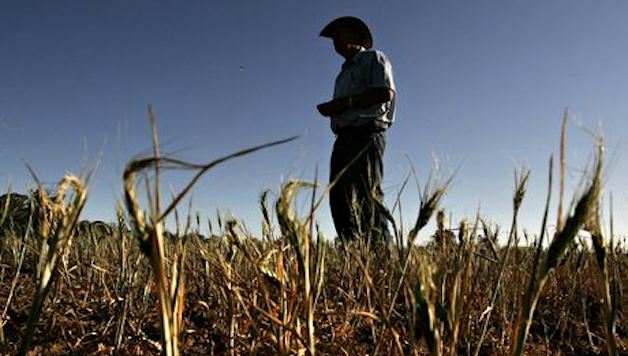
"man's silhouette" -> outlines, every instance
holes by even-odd
[[[369,29],[363,21],[355,17],[340,17],[327,25],[319,35],[333,39],[335,51],[345,59],[342,69],[336,78],[333,99],[317,106],[321,115],[330,118],[331,129],[336,136],[330,164],[330,182],[335,183],[330,192],[330,202],[332,215],[339,238],[345,241],[360,238],[379,240],[387,240],[389,236],[387,221],[383,212],[383,193],[381,187],[383,176],[383,157],[385,145],[385,131],[394,122],[395,100],[395,89],[391,64],[383,53],[372,49],[372,37]]]

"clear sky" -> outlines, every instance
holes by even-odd
[[[388,133],[384,188],[390,205],[412,164],[423,183],[436,161],[444,178],[460,167],[451,190],[443,204],[453,215],[454,222],[465,216],[472,218],[478,208],[491,220],[509,226],[514,169],[525,165],[532,169],[529,196],[523,204],[522,225],[538,234],[546,191],[549,155],[558,151],[561,116],[565,107],[570,106],[567,188],[575,188],[594,147],[589,130],[605,133],[609,162],[605,190],[613,192],[618,232],[627,233],[628,165],[625,155],[628,126],[628,41],[628,1],[542,1],[266,1],[55,1],[1,0],[0,5],[0,189],[23,191],[32,184],[23,161],[30,163],[43,181],[52,185],[67,171],[80,172],[86,159],[94,161],[102,150],[102,161],[92,184],[84,218],[113,220],[115,199],[121,196],[121,173],[127,160],[151,148],[146,106],[154,106],[165,152],[200,163],[248,146],[299,134],[300,140],[225,164],[203,178],[194,191],[194,207],[209,215],[220,209],[243,219],[253,232],[259,229],[258,197],[266,187],[275,190],[289,177],[313,179],[316,165],[325,181],[333,138],[326,120],[319,116],[314,106],[331,97],[334,79],[342,63],[328,39],[317,36],[324,25],[338,16],[353,15],[363,18],[372,29],[375,47],[385,52],[393,64],[398,93],[397,121]],[[412,184],[402,198],[405,226],[414,218],[419,204],[416,190]],[[333,235],[327,205],[319,214],[324,230]],[[179,187],[187,176],[173,171],[169,183]]]

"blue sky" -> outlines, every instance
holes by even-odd
[[[325,180],[333,138],[326,121],[317,114],[315,105],[331,97],[334,79],[342,62],[328,39],[317,37],[322,27],[337,16],[354,15],[365,19],[374,34],[374,46],[386,53],[393,65],[398,93],[397,122],[388,132],[384,188],[390,205],[412,164],[423,183],[436,161],[444,178],[460,167],[444,205],[456,220],[473,216],[478,208],[491,220],[509,226],[514,169],[525,165],[532,170],[529,194],[522,208],[522,224],[533,233],[538,232],[545,197],[549,155],[557,153],[563,108],[570,107],[567,188],[573,191],[594,147],[590,131],[604,133],[609,161],[605,191],[614,193],[616,229],[625,234],[628,225],[623,215],[628,207],[628,163],[625,156],[628,114],[627,21],[628,1],[545,1],[279,1],[249,2],[237,1],[53,1],[0,1],[0,188],[23,191],[32,183],[22,161],[30,163],[43,181],[53,185],[65,172],[78,172],[102,152],[101,164],[92,183],[84,218],[113,220],[115,199],[121,196],[121,173],[126,161],[151,148],[146,106],[153,104],[165,152],[200,163],[245,147],[298,134],[298,141],[225,164],[207,174],[194,189],[194,206],[211,216],[218,209],[242,218],[253,232],[259,229],[258,196],[266,187],[275,190],[289,177],[313,179],[316,165]],[[404,220],[408,226],[418,207],[418,195],[412,185],[402,199]],[[333,235],[327,206],[319,214],[324,230]],[[173,171],[167,183],[179,187],[187,176]]]

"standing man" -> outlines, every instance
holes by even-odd
[[[336,136],[330,163],[330,183],[335,182],[330,191],[330,206],[335,227],[340,240],[347,241],[363,238],[375,241],[387,241],[390,237],[387,221],[384,212],[381,184],[383,177],[383,157],[385,146],[385,131],[394,122],[395,100],[395,89],[391,64],[383,53],[372,49],[372,37],[369,29],[363,21],[355,17],[341,17],[331,22],[321,31],[320,36],[331,38],[336,52],[345,59],[340,72],[336,79],[333,100],[320,104],[316,107],[322,116],[330,118],[331,129]]]

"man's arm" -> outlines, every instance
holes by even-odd
[[[344,97],[331,100],[331,101],[320,104],[316,107],[322,116],[329,117],[340,114],[345,111],[351,109],[359,109],[368,108],[373,106],[391,101],[395,94],[393,90],[389,88],[381,87],[383,88],[375,88],[369,89],[362,93],[354,96]]]

